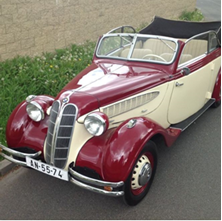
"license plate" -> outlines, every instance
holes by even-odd
[[[35,160],[29,157],[26,157],[26,164],[27,166],[39,171],[46,174],[63,180],[68,181],[68,172],[66,171],[55,167],[44,163],[40,161]]]

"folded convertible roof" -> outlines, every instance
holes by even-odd
[[[142,29],[139,33],[144,34],[148,34],[159,35],[177,38],[185,38],[187,39],[192,37],[198,34],[212,30],[216,31],[218,34],[218,38],[220,38],[221,34],[220,35],[221,29],[221,21],[205,22],[194,22],[184,21],[170,20],[155,16],[151,24],[146,27],[146,28]]]

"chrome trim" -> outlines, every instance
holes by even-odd
[[[70,182],[84,189],[97,193],[108,196],[116,197],[123,196],[124,194],[124,192],[122,191],[109,191],[111,192],[104,190],[94,187],[88,185],[80,182],[71,177],[70,178]]]
[[[136,37],[134,37],[131,44],[132,44],[129,51],[127,58],[129,61],[131,57],[135,48],[137,39],[137,35]]]
[[[75,171],[70,167],[69,166],[69,171],[72,176],[77,179],[82,181],[83,182],[93,185],[100,186],[100,187],[107,186],[115,188],[123,186],[124,182],[123,181],[117,182],[111,182],[103,181],[92,178],[90,178],[79,173]]]
[[[177,54],[176,52],[178,51],[178,39],[173,38],[164,36],[156,35],[151,35],[132,33],[110,33],[111,34],[107,33],[108,34],[104,34],[100,40],[97,47],[95,51],[95,55],[99,58],[105,58],[121,60],[139,61],[141,62],[154,63],[166,65],[172,64]],[[176,45],[174,54],[170,62],[163,62],[159,61],[151,60],[138,59],[130,57],[132,54],[134,46],[135,48],[135,43],[138,37],[141,37],[146,38],[147,36],[147,39],[150,38],[161,40],[166,40],[174,42],[175,44]],[[132,45],[129,52],[132,52],[128,54],[127,58],[126,58],[115,56],[112,57],[108,56],[99,55],[99,50],[102,42],[104,38],[114,36],[129,36],[129,35],[133,37],[134,38],[132,41]]]
[[[201,59],[206,56],[209,52],[208,43],[209,45],[209,39],[207,40],[206,39],[207,43],[207,51],[204,53],[198,56],[191,59],[190,60],[180,64],[181,56],[182,54],[183,56],[183,53],[186,47],[187,43],[188,43],[192,40],[196,39],[196,38],[201,36],[204,35],[208,34],[209,36],[210,33],[214,33],[217,34],[217,32],[213,30],[209,30],[211,31],[204,32],[191,37],[191,38],[188,39],[184,42],[185,44],[180,55],[180,56],[177,69],[181,68],[182,66],[187,65],[194,62],[195,61]],[[208,35],[208,39],[209,37]]]
[[[28,95],[30,96],[26,97],[26,102],[29,103],[36,97],[38,96],[34,95]]]
[[[132,128],[136,125],[137,121],[136,119],[132,119],[130,120],[129,120],[127,124],[127,128],[131,129]]]
[[[84,120],[84,124],[85,128],[91,135],[95,136],[99,136],[103,134],[106,130],[107,126],[108,127],[107,123],[105,119],[95,112],[93,113],[88,114]],[[94,117],[101,121],[103,129],[102,133],[92,134],[87,128],[85,123],[88,117]]]
[[[205,53],[194,58],[192,58],[192,59],[178,65],[177,70],[183,68],[183,67],[187,67],[189,65],[195,62],[196,61],[197,61],[205,57],[206,57],[206,51]],[[181,54],[182,56],[183,51]]]
[[[118,188],[123,187],[124,183],[123,181],[117,182],[111,182],[103,181],[91,178],[83,175],[75,171],[69,166],[68,170],[70,174],[70,182],[71,182],[85,189],[102,194],[116,197],[124,195],[124,191],[120,190],[116,191],[107,191],[99,188],[107,186],[106,187]],[[91,186],[92,185],[94,186]]]
[[[0,153],[1,156],[10,161],[17,164],[22,166],[26,166],[26,162],[15,159],[13,157],[11,156],[14,156],[18,157],[26,159],[24,158],[28,157],[35,158],[39,157],[42,153],[43,152],[39,151],[36,153],[23,153],[12,149],[5,146],[1,144],[0,145],[0,149],[5,151],[10,154],[13,155],[9,156],[1,152]]]
[[[208,30],[210,31],[203,32],[194,36],[193,36],[185,41],[185,44],[194,39],[200,36],[208,34],[214,32],[212,33],[217,33],[217,32],[213,30]]]
[[[183,86],[185,84],[183,83],[176,82],[175,86],[178,87]]]
[[[50,164],[53,165],[55,164],[55,152],[57,148],[56,147],[56,143],[58,136],[59,138],[58,134],[60,127],[61,120],[63,116],[64,110],[68,105],[75,107],[76,111],[76,113],[74,119],[74,126],[73,124],[71,134],[72,136],[74,132],[75,123],[77,118],[78,112],[78,108],[75,104],[69,103],[62,103],[58,100],[54,101],[59,103],[59,105],[57,119],[56,118],[55,124],[53,136],[52,143],[51,151],[51,155]],[[68,148],[68,151],[67,156],[69,156],[70,149],[72,137],[71,135],[70,137]],[[69,99],[70,94],[67,98]],[[68,160],[68,157],[67,158]]]
[[[134,32],[135,34],[136,32],[136,31],[132,26],[126,25],[122,25],[124,26],[120,26],[113,29],[106,33],[109,34],[119,29],[123,29],[123,31],[125,27],[131,28]],[[122,32],[120,33],[124,33],[126,32]]]
[[[28,103],[27,101],[26,110],[26,111],[28,115],[33,121],[38,122],[44,119],[45,117],[45,115],[43,109],[39,103],[35,101],[31,101]],[[38,108],[41,114],[41,119],[38,121],[35,120],[31,117],[30,116],[27,110],[28,105],[32,105],[31,104]]]
[[[59,128],[58,125],[61,119],[60,116],[61,118],[61,110],[60,112],[61,106],[61,102],[58,100],[54,101],[57,102],[59,106],[58,109],[57,117],[55,122],[54,129],[52,137],[51,149],[50,164],[53,165],[54,165],[54,161],[55,149],[56,138],[58,133]]]

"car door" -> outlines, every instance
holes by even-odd
[[[202,108],[207,101],[211,98],[212,92],[212,82],[215,81],[215,74],[217,70],[215,70],[215,62],[209,59],[208,52],[208,35],[202,38],[198,37],[187,41],[180,58],[179,64],[177,72],[181,77],[177,78],[176,80],[172,81],[173,89],[168,111],[168,120],[170,124],[175,124],[180,122],[186,119],[195,113]]]

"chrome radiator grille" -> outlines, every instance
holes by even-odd
[[[47,135],[46,142],[46,156],[45,158],[46,162],[59,168],[64,168],[66,164],[68,156],[71,140],[72,135],[77,113],[77,109],[75,105],[71,104],[68,104],[63,107],[60,107],[60,105],[59,101],[55,101],[52,106],[49,122]]]

